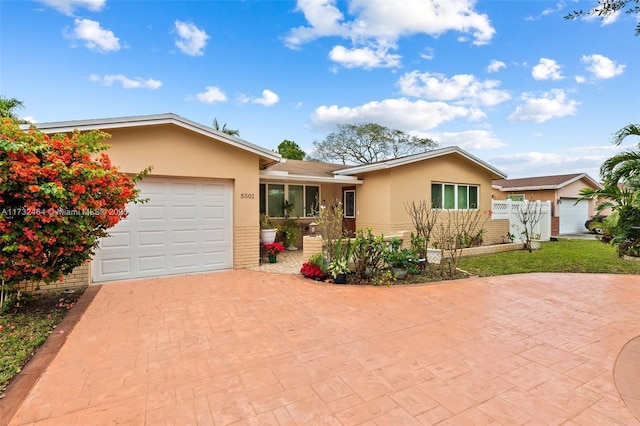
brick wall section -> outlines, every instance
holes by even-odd
[[[233,254],[234,258],[233,267],[235,269],[241,269],[258,266],[260,258],[260,245],[259,226],[240,227],[234,227],[234,243]]]
[[[503,252],[519,250],[523,249],[523,242],[515,242],[513,243],[501,244],[488,246],[484,246],[468,248],[463,249],[461,257],[469,257]]]
[[[75,269],[72,273],[65,276],[62,281],[57,281],[50,284],[31,282],[23,282],[18,285],[17,289],[24,292],[32,292],[39,291],[43,292],[87,287],[90,283],[90,264],[88,261],[86,264]]]
[[[303,262],[306,262],[313,254],[317,253],[321,253],[323,250],[323,239],[319,236],[311,236],[305,235],[303,238]]]
[[[483,236],[483,245],[500,244],[509,241],[507,235],[511,231],[509,228],[509,219],[498,219],[496,220],[488,220],[484,225],[485,232]]]
[[[551,236],[558,236],[559,234],[559,222],[560,218],[556,216],[552,216],[551,219]]]

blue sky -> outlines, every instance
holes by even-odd
[[[373,122],[438,141],[442,146],[458,145],[513,177],[585,172],[597,179],[601,162],[618,151],[610,143],[613,132],[627,124],[637,123],[640,110],[640,38],[634,36],[636,17],[622,14],[609,19],[563,20],[570,10],[592,8],[596,1],[351,0],[237,1],[40,0],[36,1],[2,1],[0,7],[0,95],[21,99],[26,106],[17,113],[37,123],[172,112],[208,126],[215,119],[233,129],[239,129],[241,138],[273,150],[284,139],[293,140],[311,154],[314,140],[321,140],[339,124]]]

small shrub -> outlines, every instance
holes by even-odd
[[[372,279],[371,284],[375,286],[383,286],[381,285],[389,286],[393,285],[396,281],[396,277],[391,270],[386,269],[381,271]]]
[[[376,277],[385,264],[384,256],[387,250],[383,235],[378,236],[374,236],[370,227],[357,230],[353,245],[354,247],[353,252],[354,272],[363,280]]]

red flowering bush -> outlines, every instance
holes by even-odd
[[[274,242],[274,243],[265,244],[263,245],[266,251],[270,256],[279,254],[285,250],[285,248],[282,244],[278,242]]]
[[[133,177],[120,172],[111,165],[109,158],[103,151],[109,147],[102,142],[110,135],[97,131],[49,136],[32,127],[26,131],[21,130],[16,121],[4,117],[0,123],[0,276],[3,286],[11,286],[23,280],[51,282],[59,279],[91,258],[99,244],[99,239],[108,235],[107,230],[127,216],[126,203],[141,201],[134,184],[148,173],[148,169]]]
[[[326,276],[322,269],[318,266],[308,262],[304,262],[300,271],[300,272],[304,277],[309,278],[316,280],[324,280]]]

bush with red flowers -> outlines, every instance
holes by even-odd
[[[302,266],[300,273],[306,278],[310,278],[316,280],[325,280],[326,276],[322,269],[318,266],[309,262],[305,262]]]
[[[265,244],[263,245],[265,250],[269,256],[274,256],[284,251],[286,249],[285,248],[281,243],[277,242],[272,242],[274,243]]]
[[[25,131],[13,119],[5,118],[0,120],[0,279],[2,283],[2,295],[22,280],[51,282],[57,280],[91,258],[99,243],[99,239],[108,235],[107,230],[127,216],[126,203],[140,201],[135,185],[149,170],[133,177],[118,171],[104,152],[109,146],[102,142],[110,135],[97,131],[49,136],[32,127]]]

